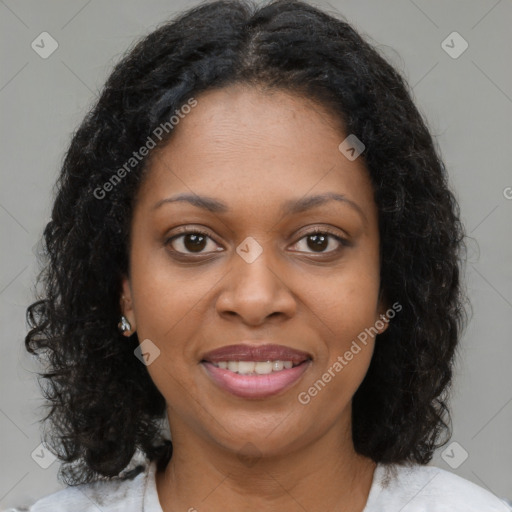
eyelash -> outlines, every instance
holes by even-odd
[[[297,242],[309,236],[321,234],[328,235],[338,241],[342,246],[346,247],[350,246],[350,242],[346,239],[340,236],[328,228],[315,228],[310,231],[303,234]],[[209,233],[199,228],[181,228],[178,233],[169,238],[165,242],[166,246],[178,238],[191,234],[201,235],[214,241]],[[207,253],[184,253],[171,249],[175,253],[181,256],[201,256],[201,254],[209,254]],[[308,254],[316,254],[325,255],[339,252],[340,248],[326,252],[310,253]]]

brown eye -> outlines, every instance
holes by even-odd
[[[325,230],[315,230],[315,231],[308,233],[299,240],[296,245],[305,240],[305,244],[307,248],[311,249],[312,252],[317,253],[331,253],[340,250],[340,246],[348,246],[349,244],[347,240],[337,235]]]
[[[172,237],[165,244],[170,245],[173,251],[183,254],[200,254],[213,251],[205,251],[205,249],[208,245],[208,241],[211,240],[210,236],[205,232],[196,229],[194,230],[188,230]]]

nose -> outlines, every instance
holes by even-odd
[[[228,319],[238,318],[248,325],[256,326],[265,323],[271,317],[291,318],[295,314],[297,305],[294,296],[287,283],[289,277],[282,267],[271,261],[266,256],[267,250],[262,252],[256,260],[249,263],[237,254],[234,255],[231,270],[222,281],[224,287],[218,297],[216,306],[219,314]]]

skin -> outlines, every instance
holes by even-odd
[[[197,97],[198,105],[181,120],[168,144],[152,153],[147,175],[137,195],[131,229],[130,274],[123,279],[122,309],[141,341],[149,339],[161,352],[146,368],[165,399],[175,453],[164,471],[156,475],[157,490],[163,512],[195,510],[212,512],[229,510],[248,511],[363,511],[374,474],[376,463],[355,453],[351,433],[351,399],[367,373],[376,340],[370,337],[366,345],[306,406],[297,401],[298,393],[306,391],[348,350],[359,333],[374,325],[387,308],[379,293],[380,277],[378,213],[368,172],[361,157],[351,162],[337,148],[346,136],[340,122],[330,112],[308,99],[283,91],[269,91],[238,85],[206,92]],[[205,352],[242,341],[286,345],[312,354],[313,362],[297,384],[280,394],[266,399],[243,399],[225,392],[214,384],[199,362]],[[358,205],[360,211],[346,202],[331,201],[304,212],[285,215],[279,210],[283,202],[326,192],[340,193]],[[231,208],[227,213],[212,213],[185,202],[165,203],[154,210],[154,204],[180,192],[214,197]],[[257,241],[263,252],[252,264],[241,258],[235,249],[249,236]],[[319,249],[306,234],[314,228],[328,228],[351,244],[346,247],[331,236]],[[187,234],[168,242],[180,225],[206,230],[208,235],[198,247]]]

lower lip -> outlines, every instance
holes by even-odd
[[[246,398],[264,398],[275,395],[289,388],[299,380],[310,365],[311,359],[297,366],[266,375],[243,375],[232,372],[226,369],[222,369],[209,362],[205,361],[201,363],[206,370],[208,374],[217,385],[223,389],[239,397]]]

